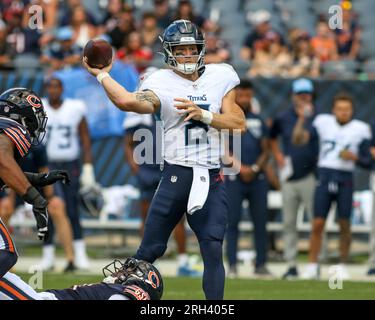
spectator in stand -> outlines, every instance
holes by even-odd
[[[50,72],[55,71],[60,69],[67,68],[80,64],[81,56],[81,48],[73,43],[73,31],[69,26],[63,27],[57,30],[56,41],[51,44],[44,52],[41,57],[41,63],[49,64],[50,68]]]
[[[1,19],[0,22],[0,70],[2,69],[6,69],[10,66],[12,54],[11,48],[10,47],[6,40],[7,36],[7,28],[5,24]]]
[[[65,5],[61,8],[62,14],[62,18],[60,24],[62,26],[66,26],[72,24],[72,20],[73,14],[78,7],[84,7],[81,0],[67,0]],[[89,11],[84,9],[87,19],[88,22],[92,25],[97,25],[96,19],[94,17]]]
[[[111,43],[114,48],[118,49],[123,46],[124,39],[132,32],[135,31],[135,26],[133,14],[132,10],[130,8],[126,8],[120,13],[118,23],[116,27],[108,33],[108,35],[111,39]]]
[[[268,11],[264,10],[259,10],[251,15],[251,22],[254,27],[254,30],[246,36],[242,47],[240,53],[241,58],[246,61],[250,61],[255,56],[255,52],[259,49],[263,49],[265,45],[267,45],[268,40],[266,40],[266,36],[270,30],[279,35],[281,44],[284,45],[284,40],[282,36],[275,31],[271,30],[270,19],[271,19],[271,15]]]
[[[7,21],[12,18],[11,17],[15,11],[17,11],[21,13],[23,13],[25,8],[25,1],[21,0],[2,0],[0,3],[0,13],[5,21]]]
[[[352,11],[343,9],[343,29],[335,29],[337,50],[340,59],[357,60],[360,46],[360,30],[357,22]]]
[[[316,29],[316,36],[311,39],[311,43],[313,50],[315,58],[316,57],[322,62],[338,60],[338,55],[337,48],[333,32],[331,30],[328,25],[329,24],[325,21],[322,20],[318,22]]]
[[[118,23],[118,21],[120,18],[121,13],[124,7],[123,2],[122,0],[109,0],[107,7],[107,11],[104,18],[102,23],[105,27],[106,32],[109,32],[115,28]]]
[[[288,51],[286,47],[282,44],[281,40],[281,36],[273,31],[268,31],[264,38],[258,46],[254,53],[254,57],[252,65],[248,73],[250,77],[286,77],[292,60],[291,56]]]
[[[228,48],[228,44],[223,40],[221,40],[217,34],[212,32],[205,34],[206,46],[205,62],[206,64],[213,63],[224,63],[229,61],[231,57],[230,52]]]
[[[201,29],[205,23],[205,18],[199,15],[194,13],[192,3],[188,0],[180,0],[177,7],[176,12],[175,20],[179,20],[181,19],[190,21],[197,25]]]
[[[305,128],[311,128],[316,110],[313,104],[313,97],[314,89],[311,80],[301,78],[294,81],[292,85],[292,106],[286,111],[277,116],[273,122],[270,133],[271,140],[270,142],[271,150],[277,163],[280,178],[283,204],[284,257],[289,267],[283,277],[285,279],[298,278],[297,261],[298,246],[297,217],[299,208],[302,203],[311,219],[313,214],[312,209],[313,195],[315,184],[314,171],[315,173],[319,145],[318,138],[311,139],[308,144],[301,146],[297,146],[292,143],[292,134],[298,119],[297,109],[304,108],[306,116]]]
[[[295,78],[302,77],[310,77],[314,78],[319,76],[320,70],[320,62],[318,58],[314,56],[313,50],[310,41],[309,35],[305,32],[299,30],[298,34],[295,39],[292,39],[292,63],[290,68],[288,72],[290,77]]]
[[[173,19],[170,13],[169,6],[169,0],[154,0],[154,11],[157,18],[158,24],[159,27],[164,30],[166,28],[172,23]]]
[[[138,72],[140,73],[146,70],[150,63],[153,57],[153,54],[150,48],[143,46],[143,45],[140,33],[137,31],[132,31],[129,35],[124,42],[124,46],[117,51],[117,57],[124,62],[134,64]]]
[[[7,42],[10,49],[13,53],[14,61],[16,67],[21,67],[26,66],[30,68],[38,65],[39,58],[41,51],[40,46],[40,42],[41,34],[39,30],[35,29],[25,28],[22,26],[22,22],[23,12],[18,10],[8,12],[7,18],[8,30]]]
[[[142,39],[143,44],[149,48],[155,53],[156,52],[160,52],[162,49],[161,42],[158,37],[162,34],[162,30],[158,27],[156,15],[152,12],[146,12],[143,14],[140,31]]]
[[[73,39],[74,43],[81,48],[83,48],[89,40],[93,38],[97,35],[97,31],[94,25],[93,25],[87,20],[87,16],[85,10],[83,6],[76,6],[72,14],[71,21],[71,26],[73,30]]]

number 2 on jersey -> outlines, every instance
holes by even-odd
[[[209,129],[208,125],[200,121],[194,120],[189,120],[188,124],[185,127],[185,146],[193,144],[197,145],[203,142],[201,140],[200,138],[190,139],[190,134],[194,128],[199,128],[203,129],[206,135],[205,138],[206,139],[205,144],[209,144],[209,139],[208,141],[207,133]],[[210,105],[208,104],[198,104],[196,105],[202,109],[207,110],[208,110]]]

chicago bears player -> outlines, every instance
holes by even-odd
[[[293,142],[297,144],[307,143],[310,138],[315,135],[319,138],[318,180],[315,188],[314,203],[314,216],[310,241],[309,264],[301,277],[307,279],[315,279],[319,277],[318,255],[320,250],[324,225],[332,203],[337,202],[337,209],[338,223],[340,227],[340,263],[337,267],[337,271],[342,279],[348,279],[349,275],[345,266],[348,258],[351,240],[350,221],[352,209],[353,193],[353,173],[356,164],[365,167],[371,167],[371,156],[369,151],[371,136],[370,126],[364,122],[353,118],[353,100],[349,95],[342,93],[335,96],[333,103],[332,114],[321,114],[314,119],[312,132],[304,129],[304,110],[301,108],[297,111],[299,118],[293,132]]]
[[[36,188],[45,186],[67,178],[66,172],[54,171],[47,173],[31,173],[23,172],[18,164],[21,159],[27,155],[32,144],[36,145],[40,143],[44,137],[47,118],[41,99],[32,91],[24,88],[14,88],[6,91],[0,95],[0,187],[8,186],[17,192],[28,203],[32,205],[32,209],[36,220],[39,239],[44,240],[48,237],[48,221],[47,202]],[[8,271],[14,266],[17,260],[18,256],[15,246],[7,229],[0,218],[0,290],[7,289],[11,290],[14,295],[27,299],[30,295],[28,289],[18,277]]]
[[[204,65],[205,43],[203,35],[196,25],[187,20],[178,20],[170,24],[163,34],[162,41],[165,61],[170,68],[154,72],[143,82],[137,92],[130,93],[109,76],[111,66],[101,69],[93,69],[88,66],[86,57],[83,58],[83,64],[92,75],[96,76],[111,100],[121,110],[142,113],[153,113],[163,122],[164,158],[162,177],[150,207],[145,225],[144,236],[135,257],[151,263],[164,254],[170,234],[184,213],[187,212],[187,221],[197,236],[204,264],[203,289],[207,299],[223,299],[225,275],[222,256],[222,245],[227,223],[228,208],[226,192],[219,173],[221,162],[220,137],[219,130],[226,129],[231,132],[245,130],[245,120],[243,111],[235,102],[235,94],[234,87],[239,84],[239,79],[233,68],[226,64],[214,64]]]
[[[158,270],[151,264],[145,261],[141,261],[134,258],[128,258],[123,262],[116,260],[102,269],[105,277],[101,282],[81,285],[75,285],[70,288],[62,289],[53,289],[38,293],[30,288],[33,292],[32,298],[36,300],[160,300],[163,293],[163,280]],[[13,295],[11,291],[0,290],[0,300],[18,300],[18,297]]]

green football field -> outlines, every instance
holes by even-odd
[[[287,300],[292,299],[314,300],[339,299],[355,299],[362,300],[375,299],[375,283],[367,282],[344,282],[342,289],[333,290],[329,288],[328,281],[292,281],[270,280],[230,279],[226,280],[225,299],[255,300],[262,299],[262,300],[277,299]],[[164,277],[164,292],[163,299],[178,300],[204,299],[200,279]],[[84,275],[67,275],[48,273],[43,276],[43,287],[56,289],[69,287],[75,284],[93,283],[101,280],[102,276]],[[29,274],[19,274],[27,283],[30,276]]]

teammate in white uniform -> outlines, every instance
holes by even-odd
[[[162,178],[151,204],[145,226],[144,237],[135,257],[151,263],[164,254],[170,234],[184,213],[188,211],[187,220],[198,239],[204,263],[203,288],[207,299],[223,299],[225,274],[222,257],[222,244],[227,223],[228,207],[225,189],[220,176],[220,141],[217,129],[239,130],[244,133],[245,127],[244,113],[235,102],[235,93],[233,89],[240,81],[232,66],[224,64],[215,64],[204,66],[204,37],[198,28],[188,20],[179,20],[172,23],[164,32],[162,40],[165,61],[171,69],[157,71],[150,75],[142,84],[139,91],[131,94],[108,75],[112,65],[102,69],[93,69],[88,66],[86,56],[83,60],[83,64],[91,74],[95,75],[104,88],[111,101],[120,109],[140,113],[153,113],[164,122],[164,166]]]
[[[310,252],[309,257],[310,263],[301,277],[308,279],[319,277],[318,254],[320,250],[322,234],[332,202],[337,202],[337,213],[340,230],[340,263],[337,268],[343,279],[350,277],[345,266],[348,258],[351,239],[350,224],[353,196],[353,172],[357,164],[368,168],[371,164],[371,157],[369,150],[371,135],[370,126],[363,121],[352,119],[353,113],[353,102],[350,96],[343,94],[339,94],[334,98],[333,107],[333,114],[322,114],[317,116],[313,123],[313,131],[309,132],[303,128],[304,120],[304,112],[300,109],[299,118],[293,133],[294,143],[301,144],[306,143],[312,135],[318,135],[320,147],[318,166],[318,178],[314,198],[314,217],[310,242]]]
[[[64,199],[66,206],[66,210],[72,226],[73,236],[74,239],[73,244],[75,256],[75,266],[81,269],[86,269],[89,267],[78,209],[78,198],[80,187],[88,189],[96,185],[91,153],[91,145],[87,123],[85,118],[87,113],[87,108],[82,100],[68,99],[62,99],[63,89],[63,84],[59,79],[54,78],[49,80],[47,87],[48,98],[42,100],[49,119],[47,129],[46,146],[49,163],[49,167],[68,171],[71,177],[71,185],[67,187],[61,184],[55,185],[55,190],[57,195]],[[44,247],[41,266],[44,270],[53,268],[55,254],[55,249],[52,236],[49,241]],[[81,153],[83,151],[83,158],[82,175],[80,161]]]

